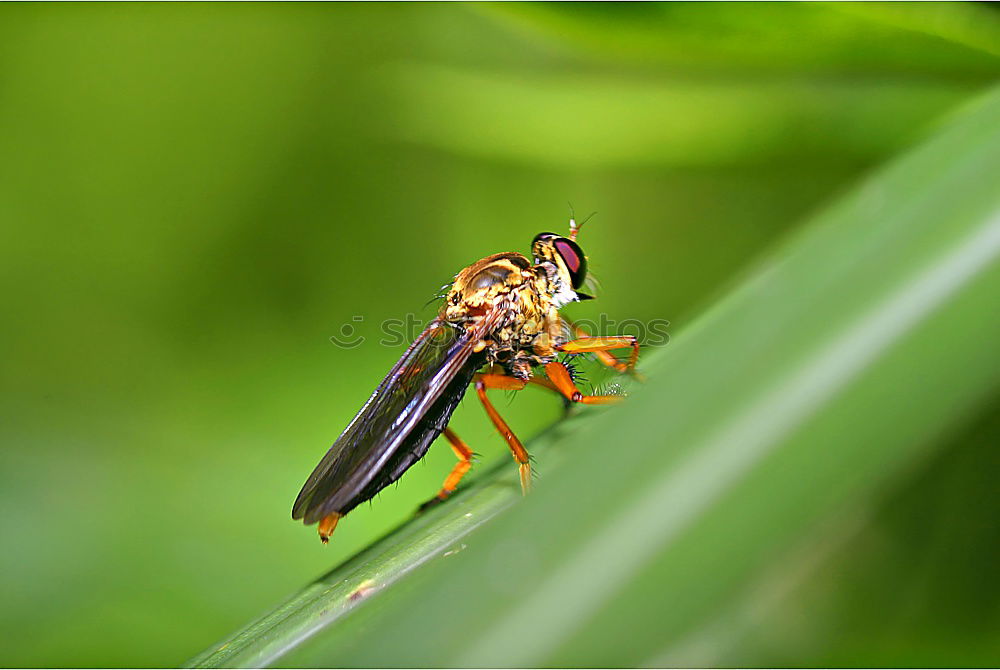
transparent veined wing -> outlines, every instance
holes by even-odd
[[[478,342],[498,325],[503,311],[497,310],[485,315],[469,332],[435,319],[418,337],[383,380],[347,427],[332,445],[305,483],[293,506],[292,517],[311,524],[331,513],[341,511],[357,497],[387,463],[427,411],[438,399],[451,380],[469,364]]]

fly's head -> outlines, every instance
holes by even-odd
[[[571,302],[588,299],[592,297],[578,291],[585,281],[587,272],[587,259],[579,245],[574,240],[577,228],[573,227],[570,238],[551,233],[541,233],[534,238],[532,249],[536,268],[545,273],[549,284],[553,303],[557,309]]]

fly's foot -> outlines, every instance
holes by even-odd
[[[416,515],[420,515],[432,508],[440,504],[446,500],[448,496],[437,495],[419,505],[416,511]]]

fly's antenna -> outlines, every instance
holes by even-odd
[[[592,212],[588,217],[578,224],[576,222],[575,212],[571,203],[568,203],[571,211],[570,226],[570,232],[569,239],[575,240],[580,230],[597,212]]]

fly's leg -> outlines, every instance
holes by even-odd
[[[474,454],[467,444],[453,431],[449,428],[445,428],[443,434],[459,460],[445,480],[439,493],[433,498],[421,505],[418,511],[422,511],[448,498],[456,489],[461,480],[471,468],[471,460]]]
[[[519,465],[520,481],[523,495],[530,490],[531,473],[529,456],[522,443],[499,414],[485,393],[488,389],[521,390],[526,386],[527,382],[508,375],[487,373],[475,376],[474,381],[477,394],[493,424],[507,443],[515,460]]]
[[[528,384],[535,385],[558,393],[559,391],[551,381],[543,377],[531,376],[526,381],[513,376],[496,364],[488,368],[486,372],[476,375],[474,381],[478,379],[486,378],[487,387],[491,389],[514,390],[514,391],[521,390]]]
[[[616,357],[606,350],[592,352],[599,361],[606,366],[621,371],[623,365]],[[577,338],[586,338],[592,336],[588,332],[571,320],[561,315],[559,316]]]
[[[621,372],[633,372],[638,359],[639,345],[637,337],[626,335],[624,336],[582,336],[556,347],[557,351],[564,353],[595,353],[601,362]],[[632,348],[631,353],[627,363],[622,362],[610,354],[611,349]]]
[[[476,375],[474,381],[477,394],[493,424],[507,443],[516,462],[518,462],[522,493],[526,494],[530,490],[531,472],[529,455],[521,442],[499,414],[485,392],[490,389],[511,390],[523,390],[527,384],[531,383],[561,394],[571,402],[586,404],[610,404],[620,402],[623,397],[616,395],[583,395],[574,383],[566,366],[562,363],[552,362],[545,366],[547,378],[532,377],[528,380],[522,380],[506,374],[489,372]],[[615,340],[610,347],[606,346],[600,351],[623,346],[633,346],[635,338],[626,337],[622,338],[592,338],[606,340]],[[620,344],[619,340],[627,341],[625,345]]]
[[[327,544],[342,515],[335,512],[328,515],[321,520],[318,525],[318,532],[320,539],[323,544]]]
[[[440,492],[438,493],[437,498],[442,500],[446,498],[455,491],[460,481],[471,468],[471,461],[473,454],[472,450],[458,437],[456,433],[449,428],[445,428],[443,433],[450,444],[459,461],[448,476],[445,481]]]
[[[615,395],[586,395],[581,392],[573,381],[568,369],[562,362],[551,362],[545,365],[546,374],[558,392],[571,402],[591,405],[619,403],[623,396]]]

